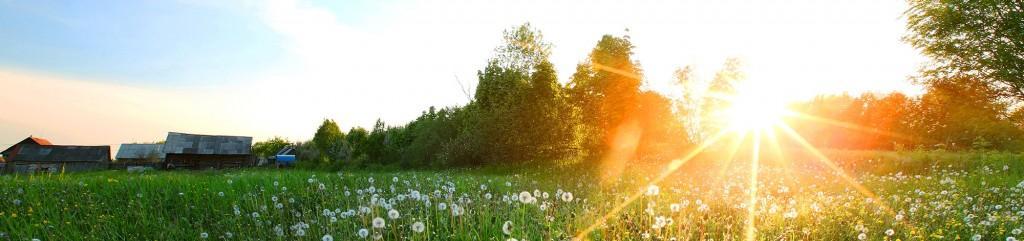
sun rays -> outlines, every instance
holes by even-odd
[[[743,225],[743,240],[758,240],[758,210],[757,202],[761,195],[758,189],[761,178],[772,178],[759,176],[762,163],[762,145],[767,144],[771,155],[775,162],[782,165],[785,173],[793,174],[792,160],[785,160],[787,148],[812,154],[814,162],[823,166],[846,185],[856,190],[858,194],[870,200],[880,209],[887,213],[895,215],[894,211],[872,191],[810,143],[787,123],[785,118],[793,117],[859,131],[888,135],[903,138],[914,138],[907,135],[876,130],[871,128],[803,113],[787,109],[784,104],[764,94],[708,92],[706,97],[725,102],[719,109],[705,115],[703,121],[713,128],[715,124],[721,127],[684,156],[669,163],[657,177],[653,178],[642,187],[656,186],[678,170],[684,164],[711,149],[724,150],[716,157],[720,169],[718,176],[727,178],[728,167],[732,165],[737,157],[745,157],[749,163],[746,192],[747,196],[745,215]],[[644,195],[645,190],[640,189],[595,220],[591,225],[577,233],[574,240],[586,240],[589,235],[632,203]],[[749,146],[749,154],[741,155],[744,146]],[[911,223],[903,222],[909,229],[915,229]],[[782,145],[783,141],[797,145]]]

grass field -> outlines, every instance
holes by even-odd
[[[862,160],[860,166],[899,166],[898,171],[873,168],[861,172],[851,161],[842,162],[852,179],[848,180],[821,165],[799,162],[762,165],[757,173],[756,192],[752,192],[749,165],[739,162],[726,168],[712,169],[689,167],[655,185],[648,185],[653,176],[643,171],[632,171],[602,180],[596,174],[568,168],[545,169],[428,171],[363,171],[321,172],[294,170],[257,170],[127,173],[123,171],[0,177],[0,240],[456,240],[568,240],[585,231],[589,240],[742,240],[750,234],[757,240],[1011,240],[1024,237],[1024,170],[1019,156],[969,156],[977,161],[954,159],[917,163],[907,154]],[[637,198],[620,209],[616,208],[632,196]]]

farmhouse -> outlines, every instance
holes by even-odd
[[[89,146],[55,145],[45,139],[31,136],[1,152],[5,159],[4,172],[28,173],[39,172],[79,171],[106,169],[110,163],[110,146]]]
[[[243,136],[229,136],[203,135],[169,132],[163,147],[165,155],[165,167],[169,169],[181,168],[190,169],[225,168],[252,166],[254,161],[251,154],[251,148],[252,138]]]

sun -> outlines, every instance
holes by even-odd
[[[760,130],[770,128],[780,123],[783,116],[787,113],[784,102],[778,97],[774,96],[770,93],[750,90],[739,92],[731,97],[728,106],[724,111],[723,116],[731,129],[742,132]]]

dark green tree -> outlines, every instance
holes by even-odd
[[[281,137],[274,137],[264,141],[260,141],[253,144],[252,149],[252,153],[258,157],[268,157],[273,155],[283,148],[292,145],[289,141]]]
[[[974,78],[993,89],[1001,96],[1024,100],[1024,2],[1017,0],[995,0],[973,1],[951,0],[908,0],[910,8],[906,13],[908,18],[907,25],[909,32],[904,39],[934,61],[923,70],[923,82],[939,81],[951,78],[967,77]]]
[[[336,122],[330,119],[325,119],[317,130],[312,141],[319,151],[321,158],[327,159],[326,162],[339,162],[344,159],[347,158],[348,150],[346,150],[345,137],[344,133],[340,129]]]

